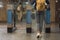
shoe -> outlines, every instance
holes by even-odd
[[[42,37],[41,33],[37,33],[37,38],[41,38]]]

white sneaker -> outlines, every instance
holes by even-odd
[[[39,33],[37,33],[37,38],[39,38],[43,36]]]

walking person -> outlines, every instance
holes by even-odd
[[[37,20],[38,28],[37,37],[41,37],[42,36],[41,32],[42,34],[43,23],[45,12],[45,0],[36,0],[36,4],[37,16]]]

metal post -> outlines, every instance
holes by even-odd
[[[26,27],[27,25],[26,30],[27,33],[32,33],[32,17],[31,19],[32,10],[31,12],[32,7],[29,2],[26,4]]]
[[[8,33],[12,33],[13,31],[12,19],[12,9],[13,11],[12,6],[13,5],[9,4],[7,6],[7,21],[8,25],[7,30]]]
[[[52,32],[51,31],[50,24],[50,2],[47,0],[46,0],[47,6],[47,8],[45,12],[46,12],[46,18],[45,16],[46,21],[45,19],[46,24],[46,28],[45,32],[48,33]]]
[[[25,26],[27,26],[26,31],[28,33],[32,33],[32,27],[31,29],[32,25],[31,13],[32,13],[31,10],[27,10],[26,17],[26,21],[27,25]]]

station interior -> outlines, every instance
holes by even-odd
[[[38,17],[37,12],[38,12],[36,8],[38,3],[37,0],[0,0],[0,40],[60,40],[60,0],[44,0],[46,1],[42,0],[38,0],[39,2],[39,3],[44,1],[45,5],[43,6],[45,6],[44,15],[43,23],[42,28],[40,28],[42,31],[41,33],[42,37],[38,37],[37,39],[37,35],[39,28],[38,24],[41,25],[42,23],[39,24],[37,21],[39,21],[39,19],[37,19],[37,15]]]

